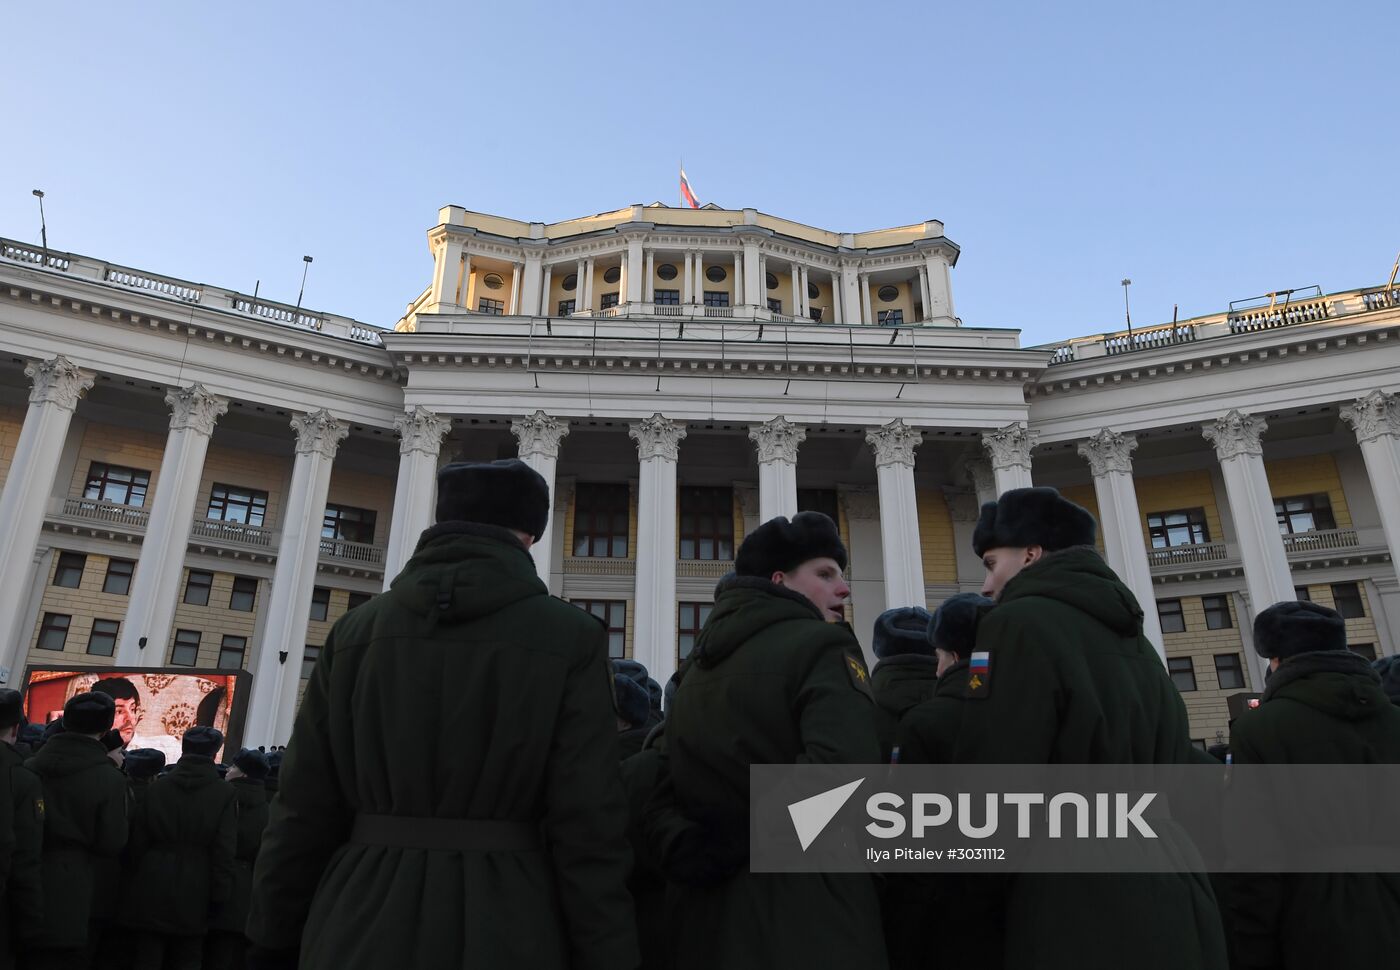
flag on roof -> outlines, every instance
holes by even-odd
[[[701,207],[688,182],[687,176],[682,166],[680,170],[680,194],[683,204],[691,208],[696,209]]]

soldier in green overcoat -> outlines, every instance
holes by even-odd
[[[136,967],[140,970],[159,970],[164,965],[199,968],[212,907],[229,899],[233,889],[237,832],[233,790],[221,780],[214,759],[223,744],[223,734],[213,727],[189,727],[182,739],[182,756],[172,771],[151,785],[133,823],[129,874],[125,893],[128,904],[128,925],[136,931]]]
[[[233,888],[228,900],[217,906],[211,918],[205,950],[205,970],[226,970],[243,967],[245,962],[245,930],[252,887],[253,869],[269,817],[269,808],[263,784],[269,770],[266,756],[256,749],[243,749],[235,758],[224,779],[234,790],[237,839]]]
[[[26,765],[42,782],[44,810],[42,867],[44,919],[26,946],[22,964],[37,968],[86,968],[91,957],[90,922],[94,900],[96,860],[116,858],[128,840],[128,793],[124,777],[114,768],[100,739],[112,726],[116,708],[111,697],[101,693],[85,692],[74,695],[64,706],[63,731],[53,734]]]
[[[4,799],[0,812],[6,823],[0,866],[0,970],[7,970],[15,965],[17,942],[42,924],[43,912],[42,854],[44,808],[42,786],[37,776],[24,767],[24,759],[14,747],[18,730],[24,719],[21,693],[5,688],[0,693],[0,790]]]
[[[979,622],[953,760],[961,764],[1184,764],[1192,762],[1186,710],[1154,646],[1142,635],[1142,607],[1093,547],[1096,524],[1091,514],[1049,488],[1014,489],[982,507],[972,542],[987,571],[983,592],[998,603]],[[1009,970],[1099,967],[1174,970],[1225,967],[1225,943],[1216,900],[1204,872],[1155,874],[1021,874],[1004,881],[1005,965]],[[1196,849],[1177,827],[1162,836],[1161,848],[1196,858]]]
[[[1256,652],[1270,659],[1271,674],[1259,706],[1242,714],[1232,726],[1231,747],[1234,764],[1400,764],[1400,710],[1389,701],[1377,674],[1365,660],[1347,649],[1345,620],[1331,608],[1309,602],[1285,602],[1271,606],[1256,617],[1252,633]],[[1258,873],[1226,875],[1225,911],[1234,968],[1382,967],[1400,960],[1400,873]],[[1367,852],[1369,847],[1395,844],[1393,805],[1376,814],[1340,799],[1334,810],[1309,818],[1288,804],[1269,804],[1270,818],[1239,818],[1242,825],[1270,824],[1282,834],[1286,843],[1327,858]]]
[[[901,607],[887,610],[878,616],[873,627],[872,649],[877,661],[871,672],[871,685],[875,703],[876,728],[881,747],[881,761],[888,763],[893,753],[900,719],[911,707],[932,697],[937,678],[937,662],[928,640],[929,612],[921,607]]]
[[[635,966],[638,956],[627,878],[626,806],[620,781],[605,628],[585,611],[549,596],[527,549],[545,529],[550,503],[545,480],[521,461],[448,464],[438,474],[437,524],[424,533],[412,558],[387,590],[334,625],[310,678],[282,766],[281,785],[257,862],[248,928],[251,966],[290,966],[299,950],[301,970],[352,970],[389,967],[503,967],[599,970]]]
[[[841,620],[849,589],[842,576],[847,557],[833,521],[820,513],[804,512],[764,523],[743,542],[736,559],[736,573],[720,582],[714,607],[701,632],[664,730],[661,778],[648,808],[648,839],[667,877],[677,884],[672,945],[676,968],[803,968],[825,966],[855,970],[886,967],[878,898],[872,877],[865,874],[757,874],[747,871],[751,764],[874,764],[881,758],[868,679],[857,638]]]

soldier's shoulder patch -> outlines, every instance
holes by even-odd
[[[862,658],[851,652],[845,652],[843,656],[848,676],[855,687],[864,693],[873,697],[869,675]]]
[[[969,662],[969,677],[966,690],[965,697],[979,699],[987,697],[990,691],[991,669],[991,652],[987,650],[977,650],[972,653]]]
[[[45,803],[43,797],[34,798],[34,810],[36,819],[42,822],[45,817]]]

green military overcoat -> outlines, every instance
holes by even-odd
[[[1299,873],[1295,874],[1241,873],[1226,877],[1226,918],[1234,966],[1289,968],[1389,966],[1400,958],[1400,873]],[[1231,750],[1235,764],[1400,764],[1400,709],[1390,703],[1374,670],[1361,657],[1342,651],[1303,653],[1287,661],[1271,677],[1259,707],[1240,716],[1232,725]],[[1395,844],[1396,815],[1388,811],[1377,819],[1355,805],[1340,804],[1323,818],[1303,818],[1287,805],[1271,805],[1275,812],[1268,819],[1244,818],[1240,825],[1272,824],[1283,830],[1289,844],[1304,845],[1326,856],[1339,851],[1366,851],[1367,845]]]
[[[0,898],[0,968],[12,966],[15,946],[43,923],[43,894],[42,863],[44,808],[42,786],[37,776],[24,766],[24,758],[9,743],[0,743],[0,788],[7,795],[4,815],[8,822],[11,839],[6,846],[3,861],[3,894]]]
[[[975,652],[990,654],[986,676],[974,669],[969,679],[953,758],[957,764],[1183,764],[1192,762],[1186,710],[1153,645],[1142,635],[1142,611],[1132,594],[1092,548],[1078,547],[1048,554],[1012,578],[978,625]],[[1009,970],[1099,967],[1174,970],[1226,967],[1225,942],[1216,901],[1205,872],[1179,874],[1022,874],[1004,884],[1005,965]],[[1196,849],[1186,840],[1163,849],[1195,858]]]
[[[880,743],[883,762],[888,762],[895,746],[900,720],[909,709],[933,696],[937,680],[936,674],[937,660],[936,656],[917,654],[900,654],[880,659],[871,672],[871,685],[876,705],[875,711],[877,735]]]
[[[549,596],[529,555],[511,532],[451,521],[429,529],[391,589],[343,617],[332,629],[308,684],[281,769],[280,788],[255,868],[248,932],[251,944],[268,951],[300,946],[300,970],[411,967],[613,968],[634,966],[638,959],[632,908],[625,884],[629,859],[605,629],[584,611]],[[353,842],[357,816],[393,816],[389,835]],[[481,842],[483,830],[534,832],[537,844]],[[421,819],[444,820],[427,839]]]
[[[95,861],[116,858],[128,840],[128,790],[123,775],[114,769],[101,741],[74,733],[55,734],[24,765],[39,777],[43,789],[44,823],[42,862],[43,895],[46,902],[42,926],[30,943],[41,948],[79,948],[87,945],[95,892]]]
[[[241,777],[227,783],[235,793],[236,841],[233,888],[229,899],[217,907],[210,922],[210,929],[243,935],[246,924],[251,893],[253,869],[269,817],[269,809],[263,780]]]
[[[729,577],[720,584],[714,608],[701,632],[686,677],[677,691],[663,740],[662,776],[648,810],[649,841],[669,876],[677,874],[678,855],[697,831],[734,870],[711,885],[677,886],[673,918],[673,945],[677,968],[804,968],[825,966],[854,970],[886,966],[878,899],[872,878],[863,874],[750,874],[745,853],[749,828],[750,764],[877,764],[881,754],[874,726],[874,707],[858,642],[845,624],[825,624],[816,608],[800,594],[753,577]]]
[[[130,856],[130,869],[125,893],[130,926],[150,932],[180,936],[198,936],[208,932],[211,908],[228,900],[233,890],[237,839],[234,790],[220,778],[212,757],[184,754],[171,772],[152,783],[135,815]]]

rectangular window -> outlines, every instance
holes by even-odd
[[[68,632],[71,624],[71,615],[51,613],[45,613],[41,625],[38,640],[36,645],[38,649],[60,651],[64,649]]]
[[[257,579],[250,577],[234,577],[228,609],[236,611],[249,612],[254,612],[258,583]]]
[[[97,462],[91,462],[84,492],[84,498],[143,508],[151,478],[149,471]]]
[[[213,520],[257,526],[263,526],[267,504],[268,494],[263,491],[215,483],[212,488],[205,518]]]
[[[333,504],[328,504],[325,509],[321,534],[323,538],[368,544],[374,541],[377,522],[377,511]]]
[[[1163,633],[1178,633],[1186,630],[1180,599],[1156,600],[1160,625]]]
[[[904,324],[903,309],[892,309],[890,310],[879,310],[877,314],[877,321],[880,326],[899,326]]]
[[[823,308],[819,307],[809,307],[808,315],[813,322],[821,322],[823,315]]]
[[[619,294],[615,292],[602,294],[600,298],[600,309],[608,309],[618,306],[619,302]]]
[[[1168,670],[1172,681],[1177,688],[1179,692],[1197,691],[1197,686],[1192,658],[1188,657],[1168,658]]]
[[[730,307],[730,299],[727,291],[704,291],[704,306],[711,307]]]
[[[1369,662],[1374,662],[1377,658],[1374,644],[1370,643],[1361,643],[1357,644],[1350,644],[1348,648],[1350,651],[1364,658]]]
[[[816,511],[828,516],[834,522],[839,524],[838,497],[836,490],[832,489],[806,489],[798,488],[797,493],[797,507],[799,511]]]
[[[1214,655],[1214,660],[1219,688],[1223,690],[1244,689],[1245,682],[1240,655],[1235,653]]]
[[[316,663],[319,658],[321,647],[308,644],[305,648],[300,676],[301,680],[308,680],[311,676],[315,668]]]
[[[217,666],[222,669],[242,669],[247,643],[247,638],[242,636],[226,635],[222,637],[219,657]]]
[[[560,300],[557,305],[557,315],[562,316],[567,316],[571,315],[575,312],[576,302],[573,298],[566,300]]]
[[[607,628],[609,651],[609,658],[623,658],[625,654],[626,620],[626,605],[625,601],[575,599],[570,602],[603,621]]]
[[[1366,617],[1363,598],[1359,585],[1355,583],[1342,583],[1332,584],[1331,589],[1336,610],[1345,619],[1354,619]]]
[[[89,655],[109,657],[114,655],[120,623],[114,620],[95,619],[93,625],[86,651]]]
[[[171,651],[170,664],[177,666],[195,666],[198,660],[198,654],[201,638],[201,632],[194,630],[181,629],[176,631]]]
[[[1211,630],[1229,629],[1233,627],[1227,596],[1203,596],[1201,600],[1207,628]]]
[[[135,561],[115,558],[109,560],[107,573],[104,579],[103,592],[116,595],[128,595],[134,573]]]
[[[1336,529],[1329,496],[1324,493],[1309,495],[1275,499],[1274,506],[1280,533],[1286,535],[1322,530]]]
[[[657,305],[676,306],[680,304],[680,291],[672,289],[656,289],[653,293],[653,303]]]
[[[183,600],[185,604],[201,606],[208,606],[212,586],[213,574],[209,572],[196,570],[189,570]]]
[[[579,483],[575,491],[573,553],[574,557],[601,558],[627,558],[628,551],[630,494],[627,484]]]
[[[700,602],[680,602],[678,606],[678,626],[677,661],[684,660],[690,655],[700,631],[713,609],[713,604]]]
[[[734,520],[732,487],[696,487],[692,486],[679,489],[679,558],[683,560],[729,560],[733,558]]]
[[[58,587],[71,588],[75,589],[80,587],[86,560],[86,556],[80,553],[68,552],[61,552],[58,557],[52,585]]]
[[[1294,588],[1295,598],[1297,601],[1306,602],[1311,602],[1309,590],[1308,586],[1299,586]]]
[[[774,298],[767,298],[767,306],[768,310],[774,313],[780,314],[783,312],[782,307],[782,300]]]
[[[1190,509],[1151,513],[1147,517],[1150,539],[1152,548],[1165,548],[1210,543],[1210,537],[1203,508]]]
[[[360,592],[350,592],[348,595],[348,609],[354,609],[366,603],[372,599],[375,594]]]
[[[330,599],[330,589],[322,587],[314,587],[310,612],[310,621],[327,621]]]
[[[504,305],[504,301],[485,298],[480,298],[478,306],[478,312],[491,315],[503,315]]]

